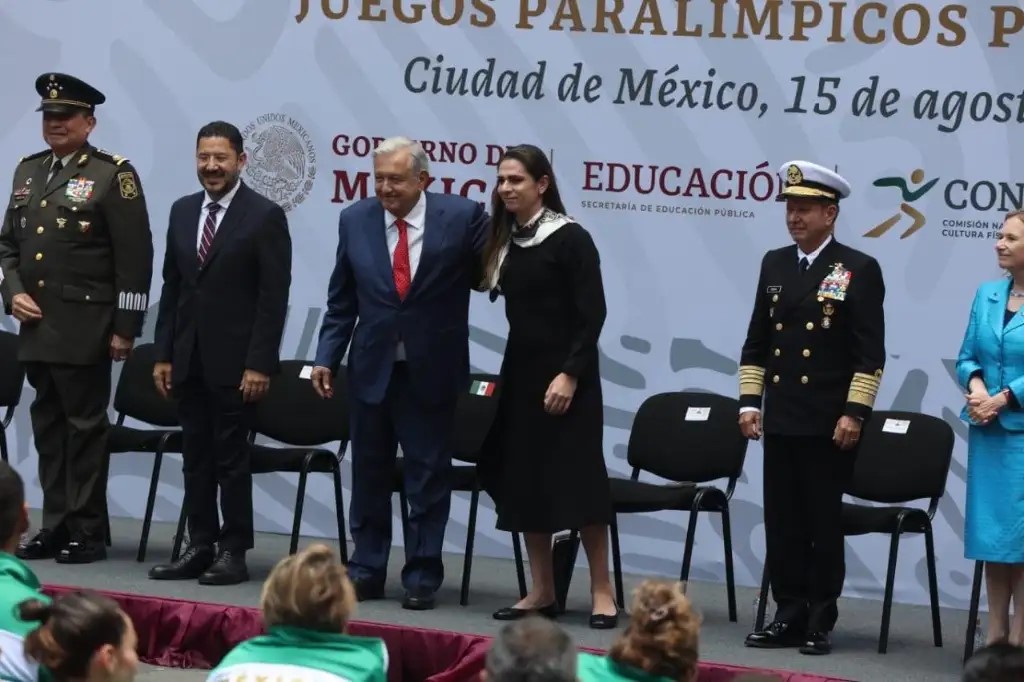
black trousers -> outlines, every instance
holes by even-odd
[[[767,564],[774,598],[777,604],[776,619],[815,632],[832,630],[838,618],[837,600],[841,594],[845,577],[845,540],[841,527],[842,499],[852,473],[855,451],[841,451],[829,437],[796,437],[766,434],[764,440],[764,504]]]
[[[71,365],[31,362],[25,364],[27,380],[37,393],[29,409],[38,458],[38,470],[43,496],[43,527],[78,541],[104,542],[105,538],[106,498],[109,464],[108,442],[110,425],[107,414],[111,389],[111,363],[107,361],[94,365]]]
[[[252,482],[248,437],[251,421],[251,405],[245,404],[238,386],[213,386],[206,382],[199,353],[197,348],[192,355],[187,379],[177,390],[179,401],[179,417],[183,434],[183,472],[190,541],[190,545],[217,545],[221,551],[241,552],[253,548],[253,531]],[[224,519],[221,526],[218,511],[218,489],[220,494],[220,515]]]

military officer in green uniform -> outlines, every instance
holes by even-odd
[[[851,475],[863,422],[871,416],[885,364],[884,283],[880,265],[873,257],[838,242],[834,235],[840,200],[850,195],[850,184],[837,173],[808,161],[792,161],[782,166],[783,187],[779,199],[786,203],[786,222],[793,245],[770,251],[763,257],[749,327],[741,355],[739,428],[748,439],[764,438],[764,504],[767,569],[778,611],[768,628],[748,635],[746,645],[761,648],[795,647],[805,654],[828,654],[831,650],[830,634],[838,617],[837,603],[845,578],[844,538],[841,525],[842,498]]]
[[[86,563],[105,558],[106,489],[108,470],[108,409],[111,387],[111,362],[125,360],[142,328],[152,279],[153,243],[145,200],[138,174],[126,159],[91,146],[87,140],[96,125],[95,109],[106,97],[91,85],[69,75],[48,72],[37,79],[36,88],[41,97],[42,132],[49,149],[22,158],[14,172],[12,191],[0,231],[0,291],[6,312],[20,321],[20,358],[36,394],[30,410],[43,497],[43,530],[18,548],[17,557],[26,560],[52,558],[65,563]]]

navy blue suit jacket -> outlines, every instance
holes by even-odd
[[[389,383],[399,340],[404,344],[411,382],[421,401],[431,404],[454,400],[465,387],[469,370],[468,327],[469,297],[480,271],[480,261],[489,223],[488,216],[479,203],[458,196],[426,192],[426,221],[419,264],[404,302],[398,297],[386,238],[385,209],[374,196],[357,202],[340,213],[336,264],[329,283],[327,307],[319,338],[315,364],[337,371],[348,348],[348,386],[354,398],[373,405],[382,402]]]

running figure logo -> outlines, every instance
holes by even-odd
[[[876,180],[873,185],[877,187],[895,187],[900,189],[902,197],[901,212],[889,218],[863,235],[873,238],[882,236],[894,226],[905,214],[913,219],[913,223],[900,235],[900,239],[905,239],[923,227],[926,222],[925,216],[911,205],[927,193],[938,182],[939,178],[935,178],[917,189],[912,191],[908,188],[906,179],[897,177],[889,177]],[[910,179],[912,184],[918,185],[924,180],[925,174],[923,169],[917,169],[912,172]]]

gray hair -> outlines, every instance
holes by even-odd
[[[486,675],[488,682],[572,682],[576,681],[577,651],[567,633],[557,625],[546,619],[535,616],[530,616],[504,627],[494,640],[486,658]]]
[[[419,143],[403,136],[396,136],[381,141],[373,151],[374,159],[378,156],[391,154],[400,151],[405,150],[409,151],[412,161],[412,168],[414,173],[419,173],[424,171],[429,172],[429,160],[425,151]]]

